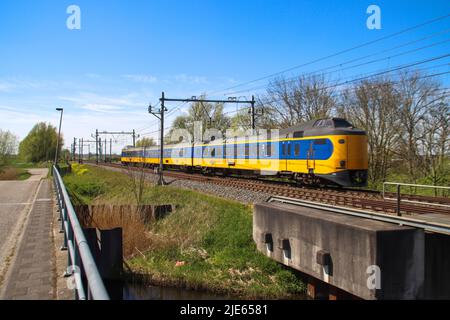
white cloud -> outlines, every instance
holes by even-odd
[[[124,110],[121,107],[112,105],[96,104],[86,104],[81,107],[82,109],[87,110],[98,112],[102,112],[106,113]]]
[[[105,106],[111,110],[115,109],[116,110],[121,109],[125,107],[142,107],[142,102],[137,100],[138,96],[134,94],[128,94],[123,96],[115,97],[99,95],[94,93],[88,93],[84,92],[79,94],[75,96],[62,96],[58,97],[59,100],[71,102],[77,107],[84,109],[92,110],[93,106]]]
[[[206,77],[200,76],[192,76],[184,74],[179,74],[174,76],[174,79],[179,82],[191,84],[206,84],[208,83]]]
[[[157,82],[158,80],[156,77],[148,75],[136,74],[129,74],[127,75],[123,75],[123,78],[136,82],[145,83],[151,83],[153,84]]]
[[[0,92],[9,92],[13,89],[14,89],[15,86],[10,83],[4,82],[0,82]]]
[[[88,73],[87,72],[86,77],[93,79],[97,79],[101,78],[101,75],[100,75],[96,73]]]

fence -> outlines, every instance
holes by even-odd
[[[109,296],[105,287],[85,236],[74,209],[67,191],[65,187],[60,174],[57,168],[53,165],[53,176],[61,220],[61,227],[64,234],[64,244],[63,249],[68,250],[68,267],[66,273],[67,276],[73,276],[75,281],[76,291],[76,298],[80,300],[92,299],[93,300],[109,300]]]
[[[450,190],[450,187],[440,186],[427,185],[411,184],[406,183],[388,182],[384,182],[383,184],[383,188],[382,193],[383,199],[390,200],[396,200],[397,202],[397,213],[399,216],[401,215],[400,210],[401,202],[407,202],[419,204],[423,204],[423,202],[411,200],[403,199],[401,199],[401,187],[403,186],[419,188],[428,188],[444,190]],[[392,198],[386,197],[386,186],[387,186],[390,185],[396,186],[396,198]],[[427,205],[431,205],[449,207],[448,205],[444,204],[427,203]]]

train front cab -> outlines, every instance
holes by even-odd
[[[367,186],[368,165],[367,138],[365,134],[355,134],[334,136],[332,140],[333,140],[334,149],[333,156],[330,160],[330,165],[333,166],[333,172],[324,174],[318,173],[316,174],[322,178],[344,187],[363,187]]]
[[[299,126],[289,128],[284,133],[287,139],[281,142],[281,154],[280,158],[287,158],[286,172],[294,172],[298,175],[303,178],[307,175],[319,177],[323,180],[340,186],[349,187],[362,187],[367,185],[368,154],[367,153],[367,137],[364,131],[355,128],[344,119],[337,118],[325,119],[314,120]],[[285,155],[285,149],[288,149],[286,157]]]

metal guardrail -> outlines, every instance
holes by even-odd
[[[72,204],[60,174],[57,168],[53,165],[53,176],[62,225],[62,229],[64,233],[64,245],[62,249],[67,249],[68,253],[68,267],[66,273],[67,276],[74,276],[76,288],[77,298],[80,300],[92,299],[93,300],[109,300],[109,296],[99,272],[87,241]],[[86,279],[86,283],[84,284],[82,279]]]
[[[272,196],[266,202],[273,203],[275,202],[282,203],[328,211],[330,212],[342,214],[364,218],[379,221],[397,224],[400,225],[413,227],[436,233],[450,235],[450,225],[431,222],[414,218],[408,218],[372,212],[363,210],[344,207],[308,201],[279,196]]]
[[[424,204],[424,202],[409,200],[405,199],[401,200],[401,186],[405,186],[421,188],[430,188],[435,189],[450,190],[450,187],[440,186],[427,185],[411,184],[406,183],[388,182],[384,182],[383,185],[382,195],[384,200],[396,200],[397,202],[397,213],[400,217],[401,213],[400,214],[401,207],[401,201],[406,202],[418,204]],[[397,197],[395,198],[390,198],[385,196],[385,193],[386,185],[392,185],[396,186],[396,191]],[[441,204],[430,203],[426,203],[427,205],[431,205],[443,207],[450,207],[449,205]]]

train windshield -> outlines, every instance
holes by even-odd
[[[334,119],[334,127],[337,128],[349,128],[354,126],[346,120],[344,119]]]
[[[330,128],[351,128],[354,126],[346,120],[344,119],[339,118],[335,118],[333,119],[321,119],[316,121],[313,126],[315,127]]]

